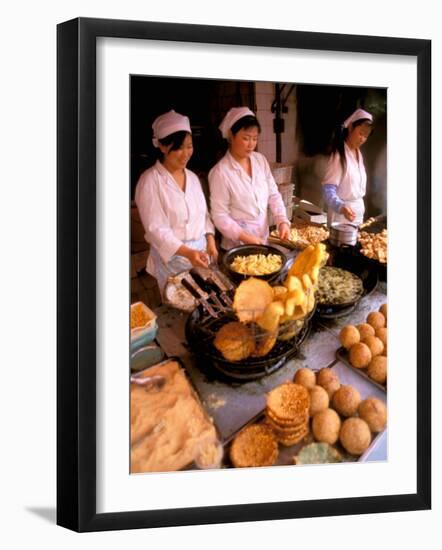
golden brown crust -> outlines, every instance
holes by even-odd
[[[233,466],[238,468],[245,467],[255,467],[270,466],[275,463],[278,455],[278,448],[277,441],[272,431],[269,427],[262,424],[254,424],[247,427],[238,434],[235,438],[230,449],[230,456]]]
[[[354,418],[349,418],[344,421],[341,428],[339,438],[342,445],[350,454],[358,456],[362,454],[367,449],[371,442],[371,433],[368,424],[363,419],[352,417]]]
[[[310,398],[308,390],[304,387],[298,384],[288,382],[278,386],[268,393],[267,400],[267,408],[269,412],[274,418],[284,420],[294,420],[303,415],[309,409],[310,403]]]
[[[213,343],[216,348],[222,353],[223,357],[229,361],[239,361],[249,357],[254,350],[255,346],[253,335],[249,328],[243,324],[238,322],[231,322],[222,326],[217,333]]]

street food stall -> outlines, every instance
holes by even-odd
[[[218,265],[180,273],[170,279],[165,291],[163,305],[151,310],[144,303],[132,304],[131,330],[131,473],[193,469],[296,465],[322,463],[387,460],[387,373],[386,222],[384,218],[369,220],[358,232],[355,245],[349,246],[331,241],[329,230],[301,219],[294,223],[288,241],[282,242],[274,231],[268,245],[238,247],[229,251]]]

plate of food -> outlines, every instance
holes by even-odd
[[[350,271],[338,267],[324,266],[319,273],[317,294],[316,294],[317,306],[321,308],[344,308],[355,304],[363,295],[364,291],[364,287],[362,279]]]
[[[284,268],[287,262],[287,258],[284,253],[274,247],[266,245],[242,245],[231,249],[225,253],[222,259],[222,264],[229,277],[234,281],[239,282],[249,277],[254,277],[270,281],[275,280],[280,274]]]
[[[279,237],[279,233],[277,229],[273,230],[270,235],[270,239],[280,243],[294,248],[295,249],[303,249],[312,244],[313,245],[327,240],[329,236],[329,231],[324,226],[311,224],[307,222],[299,220],[292,224],[290,231],[290,236],[288,240],[281,240]]]

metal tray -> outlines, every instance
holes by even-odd
[[[350,369],[356,373],[363,378],[367,380],[372,384],[385,393],[387,391],[386,384],[384,385],[377,382],[368,376],[366,369],[359,369],[352,366],[350,362],[347,350],[343,346],[337,350],[336,355],[337,359],[343,362]]]
[[[387,399],[385,390],[378,388],[376,383],[369,378],[356,374],[357,369],[351,368],[345,362],[339,361],[334,364],[331,368],[335,371],[339,378],[341,384],[350,385],[354,386],[359,391],[362,400],[371,397],[376,397],[386,403]],[[352,456],[344,450],[338,442],[334,446],[341,454],[343,458],[343,462],[337,464],[342,464],[350,462],[360,462],[381,461],[387,459],[387,426],[383,431],[377,434],[373,434],[373,438],[370,445],[366,451],[359,457]],[[306,439],[295,445],[288,447],[279,445],[279,454],[275,466],[294,465],[294,458],[304,446],[314,441],[311,431]],[[232,467],[229,456],[230,446],[234,438],[243,429],[250,425],[264,420],[264,409],[239,430],[225,441],[224,467]]]

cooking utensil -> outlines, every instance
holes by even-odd
[[[207,293],[209,297],[219,309],[219,310],[223,311],[226,309],[224,305],[220,300],[217,295],[215,291],[212,287],[195,269],[190,269],[189,273],[195,282],[201,289]]]
[[[267,245],[242,245],[231,249],[225,253],[222,259],[222,263],[223,267],[231,279],[237,282],[239,282],[252,276],[256,278],[265,280],[269,282],[276,279],[284,268],[287,261],[286,255],[277,248]],[[272,273],[260,275],[249,275],[236,272],[230,267],[236,256],[243,256],[258,255],[256,254],[269,255],[271,254],[280,256],[282,262],[280,268]]]
[[[348,223],[332,223],[330,227],[329,233],[329,240],[332,245],[337,246],[353,246],[357,244],[358,229],[355,225]]]
[[[210,316],[217,318],[218,314],[212,307],[208,302],[189,281],[184,278],[181,281],[181,283],[189,292],[205,309]]]
[[[233,303],[232,299],[228,296],[227,292],[221,288],[218,284],[212,277],[208,277],[206,280],[207,283],[213,287],[215,291],[219,294],[221,298],[228,307],[232,307]]]

